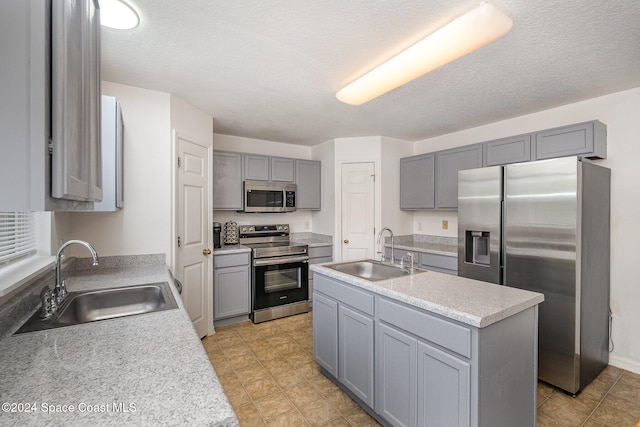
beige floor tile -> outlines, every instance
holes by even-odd
[[[247,384],[244,384],[246,390],[254,401],[265,397],[271,394],[279,392],[281,390],[271,377],[266,378],[256,379],[256,380]]]
[[[609,425],[596,420],[592,418],[590,418],[580,427],[613,427]],[[634,427],[636,426],[632,426],[630,427]]]
[[[281,388],[285,389],[289,388],[306,380],[299,374],[295,370],[291,369],[283,368],[285,369],[277,370],[270,373],[276,382]]]
[[[264,360],[260,363],[270,372],[277,371],[282,369],[286,369],[292,371],[294,370],[293,366],[288,362],[288,360],[281,356],[276,357],[276,358],[268,360]]]
[[[224,360],[219,360],[214,363],[214,361],[210,359],[212,364],[216,373],[216,374],[220,375],[227,372],[233,371],[233,367],[231,365],[226,359]]]
[[[352,424],[347,421],[344,417],[339,417],[326,423],[321,426],[324,427],[352,427]]]
[[[560,402],[551,398],[559,393],[554,393],[554,395],[538,408],[538,414],[543,414],[550,417],[560,423],[559,425],[575,426],[579,426],[587,419],[589,415],[568,407]]]
[[[248,384],[256,380],[266,378],[270,375],[268,371],[260,365],[254,365],[235,370],[235,372],[240,380],[244,384]]]
[[[228,363],[228,361],[226,357],[223,353],[210,353],[212,354],[208,354],[210,360],[215,367],[217,363]]]
[[[224,387],[225,393],[233,408],[237,408],[252,402],[249,394],[245,391],[243,387],[239,387],[234,389],[230,389],[226,387]]]
[[[325,398],[339,413],[344,414],[348,413],[354,409],[358,407],[358,404],[353,400],[345,393],[341,391],[337,391],[337,392],[326,395]]]
[[[285,393],[294,404],[299,408],[308,404],[314,401],[323,398],[312,385],[305,381],[303,381],[291,386],[284,389]]]
[[[364,427],[369,427],[380,426],[380,424],[365,411],[359,407],[343,415],[345,416],[343,417],[348,420],[353,426]]]
[[[320,426],[334,419],[340,417],[338,413],[325,399],[319,399],[299,408],[300,411],[308,423],[312,426]]]
[[[636,393],[635,395],[627,394],[621,396],[611,393],[606,396],[602,402],[602,404],[618,410],[627,412],[635,416],[640,419],[640,394]]]
[[[307,379],[312,378],[320,374],[320,367],[316,362],[312,361],[295,366],[296,371],[300,373],[303,377]]]
[[[239,344],[223,348],[222,347],[222,351],[226,357],[230,360],[237,357],[247,355],[252,353],[249,348],[243,341]]]
[[[625,385],[637,389],[635,390],[640,390],[640,374],[633,373],[631,372],[625,371],[621,376],[619,380],[619,383],[621,383]]]
[[[557,391],[551,395],[544,405],[550,405],[558,407],[570,409],[585,415],[585,418],[590,415],[600,402],[601,397],[595,397],[585,393],[580,393],[576,398],[559,391]]]
[[[639,416],[614,407],[605,402],[603,402],[595,411],[590,418],[601,423],[603,423],[609,426],[629,426],[634,427],[638,421]]]
[[[267,425],[271,427],[301,427],[310,425],[306,421],[302,415],[297,409],[294,409],[277,416],[267,422]]]
[[[241,382],[237,375],[236,376],[235,372],[231,371],[232,372],[227,372],[223,374],[218,375],[218,377],[222,386],[226,389],[230,387],[236,387],[241,386]]]
[[[607,397],[614,397],[628,402],[629,409],[634,409],[640,411],[640,384],[636,385],[633,381],[623,381],[623,377],[612,387]]]
[[[274,348],[282,355],[288,358],[289,356],[293,355],[298,354],[304,351],[303,347],[293,341],[284,344],[278,345]]]
[[[239,421],[240,427],[253,427],[262,426],[266,425],[261,415],[256,407],[251,403],[250,404],[244,405],[234,410]]]
[[[255,366],[259,366],[260,364],[257,358],[250,352],[249,353],[239,356],[231,358],[228,358],[229,363],[231,364],[234,369],[239,370],[246,368]]]
[[[259,399],[254,402],[263,417],[267,422],[275,417],[285,413],[293,409],[295,409],[293,403],[289,400],[285,394],[281,392],[277,392],[268,395],[261,399]]]
[[[332,393],[335,393],[340,390],[333,382],[320,373],[317,375],[313,376],[307,379],[308,382],[316,388],[321,395],[325,396]]]
[[[620,369],[609,365],[592,381],[591,385],[602,389],[609,390],[618,380],[622,374],[623,371]]]

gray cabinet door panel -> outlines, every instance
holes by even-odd
[[[531,161],[531,134],[526,134],[484,142],[483,145],[483,166],[488,166],[501,165],[518,162]]]
[[[296,198],[297,196],[296,205],[297,209],[317,210],[321,210],[321,162],[308,160],[295,160],[297,190]]]
[[[294,182],[294,159],[289,158],[285,158],[271,157],[271,173],[270,175],[271,181],[280,182]]]
[[[270,159],[268,156],[264,156],[249,154],[243,154],[244,168],[244,180],[254,180],[269,181],[270,177]]]
[[[331,296],[341,302],[343,302],[360,311],[371,316],[374,316],[374,299],[373,295],[365,291],[360,290],[355,287],[350,286],[324,276],[314,277],[314,281],[316,279],[315,288],[318,291]]]
[[[593,158],[606,158],[606,126],[602,123],[598,121],[591,121],[542,131],[534,133],[534,151],[536,160],[577,155],[582,155]]]
[[[417,340],[410,336],[382,323],[378,323],[376,331],[376,353],[377,357],[376,364],[376,412],[395,426],[417,426]]]
[[[374,350],[373,346],[374,340],[374,322],[372,318],[362,315],[341,304],[338,309],[339,317],[339,381],[370,407],[374,407]]]
[[[250,293],[249,270],[249,266],[240,266],[236,267],[223,268],[214,270],[214,320],[241,315],[249,314],[250,310]]]
[[[434,184],[434,153],[427,154],[400,159],[400,209],[410,210],[419,209],[429,209],[435,207]]]
[[[338,303],[314,291],[313,300],[313,342],[314,360],[331,374],[334,378],[338,378]]]
[[[418,425],[429,426],[465,427],[470,426],[470,364],[447,353],[419,341],[418,346],[418,388],[417,392],[418,398]]]
[[[243,207],[243,184],[242,161],[242,154],[230,152],[214,151],[213,158],[213,202],[214,210],[241,210]]]
[[[461,170],[478,168],[482,167],[482,144],[476,144],[458,148],[436,152],[436,173],[435,186],[436,208],[445,209],[457,209],[458,185],[458,171]]]

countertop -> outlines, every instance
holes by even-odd
[[[426,235],[409,235],[407,236],[397,236],[394,240],[394,248],[403,250],[429,253],[433,254],[457,257],[458,253],[457,238]],[[391,248],[390,238],[385,238],[385,248]]]
[[[545,298],[542,294],[441,273],[423,270],[419,273],[403,277],[373,282],[343,273],[327,267],[327,263],[311,265],[310,269],[317,274],[321,274],[405,303],[478,328],[486,327],[542,302]]]
[[[332,242],[329,241],[329,242],[315,238],[293,238],[295,239],[291,239],[291,242],[308,245],[311,248],[315,247],[319,247],[332,246]]]
[[[171,287],[179,308],[170,310],[6,337],[0,343],[0,402],[14,403],[16,412],[6,411],[12,406],[3,405],[0,415],[0,425],[178,425],[237,426],[238,422],[206,353],[175,288]],[[154,282],[173,282],[164,264],[139,267],[103,268],[75,271],[67,280],[68,291],[117,287]]]
[[[242,253],[251,253],[251,248],[239,244],[233,245],[226,245],[222,244],[220,248],[215,248],[213,251],[213,255],[224,255]]]

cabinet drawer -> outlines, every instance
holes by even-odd
[[[420,253],[420,267],[425,268],[433,267],[450,270],[457,270],[458,266],[457,257],[436,254],[424,253]]]
[[[214,257],[214,268],[221,268],[235,266],[245,265],[249,265],[249,253],[240,253],[238,254],[216,255]]]
[[[378,303],[378,315],[379,319],[413,334],[423,339],[439,345],[468,358],[471,358],[471,333],[470,329],[460,325],[452,323],[421,311],[418,309],[410,308],[382,298],[377,298]]]
[[[373,295],[350,286],[341,283],[322,275],[318,274],[317,276],[314,276],[314,290],[327,295],[358,310],[373,317],[374,313],[374,299]]]
[[[308,252],[310,258],[328,257],[332,257],[332,246],[322,246],[320,247],[309,247]]]

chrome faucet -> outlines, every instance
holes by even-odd
[[[407,259],[408,257],[410,261],[410,265],[409,272],[413,273],[414,269],[414,254],[410,252],[407,252]],[[404,261],[405,257],[403,256],[400,263],[402,268],[404,268]]]
[[[93,259],[92,266],[98,266],[98,256],[94,248],[87,242],[80,240],[70,240],[63,244],[58,251],[55,258],[55,285],[53,291],[47,286],[43,288],[40,294],[40,298],[42,305],[40,316],[43,319],[50,319],[57,310],[59,304],[63,301],[67,294],[66,286],[64,280],[61,280],[61,259],[63,250],[72,244],[79,244],[85,246],[91,253]]]
[[[384,232],[387,231],[389,232],[391,240],[391,263],[395,263],[394,254],[394,239],[392,230],[387,227],[383,227],[378,234],[377,243],[379,246],[381,243],[382,237]],[[384,254],[384,243],[381,247],[381,261],[387,260]]]

